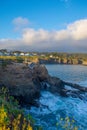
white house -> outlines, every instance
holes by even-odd
[[[50,58],[53,58],[53,55],[50,55]]]
[[[17,56],[20,55],[16,52],[13,53],[14,56]]]
[[[21,51],[20,56],[24,56],[25,55],[23,51],[22,53]]]
[[[25,53],[25,56],[30,56],[30,54],[29,53]]]

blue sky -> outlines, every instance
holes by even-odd
[[[14,49],[18,48],[21,49],[25,48],[27,51],[28,47],[32,50],[36,50],[55,51],[77,51],[86,52],[86,39],[87,39],[85,34],[87,30],[83,29],[87,27],[86,23],[87,17],[87,0],[0,0],[0,48],[5,48]],[[70,27],[71,23],[73,28],[71,31]],[[79,31],[79,27],[81,27],[82,32]],[[61,38],[60,38],[63,34],[64,36],[65,37]],[[77,37],[73,38],[75,34]],[[78,35],[78,31],[81,33]],[[82,38],[77,38],[80,37],[80,34]],[[82,37],[83,33],[85,36]],[[40,40],[39,36],[40,37],[42,38]],[[36,37],[36,41],[35,43],[35,39]],[[73,32],[73,34],[70,33]],[[46,37],[48,36],[49,38]],[[53,41],[51,40],[54,39]]]

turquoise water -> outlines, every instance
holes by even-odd
[[[57,128],[56,124],[59,123],[61,117],[64,118],[68,116],[70,119],[74,119],[75,121],[75,125],[79,126],[79,130],[87,130],[87,98],[87,94],[84,94],[84,100],[78,99],[80,98],[75,98],[69,97],[67,98],[52,94],[52,93],[46,91],[42,91],[41,93],[41,97],[39,101],[39,102],[44,105],[41,105],[40,108],[32,107],[31,110],[28,111],[32,114],[36,121],[36,124],[39,125],[43,126],[43,129],[46,130],[62,130],[62,129],[59,125]],[[46,65],[47,68],[50,75],[55,76],[61,78],[61,79],[66,81],[70,81],[81,84],[82,85],[87,86],[87,66],[69,65]]]

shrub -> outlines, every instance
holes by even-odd
[[[2,88],[0,91],[0,130],[33,130],[33,129],[32,127],[33,125],[31,120],[29,119],[31,118],[25,117],[24,112],[21,108],[20,110],[20,106],[19,106],[17,101],[11,96],[9,96],[9,93],[7,89],[6,88]],[[32,123],[32,126],[31,125]]]

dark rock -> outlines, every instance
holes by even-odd
[[[64,90],[64,83],[62,82],[63,81],[58,78],[54,77],[50,77],[48,80],[48,82],[50,85],[49,90],[54,93],[60,93],[63,88]]]
[[[40,97],[40,93],[42,89],[47,90],[55,94],[60,94],[60,95],[65,97],[69,96],[80,97],[80,93],[83,92],[87,92],[87,88],[86,87],[82,87],[76,84],[74,84],[66,82],[63,81],[58,78],[54,77],[52,77],[49,75],[47,70],[45,66],[44,65],[36,64],[31,68],[30,68],[24,64],[14,63],[15,64],[8,65],[6,68],[7,71],[2,71],[4,70],[0,68],[0,87],[6,86],[9,90],[10,94],[11,95],[18,99],[21,104],[26,104],[40,106],[34,101]],[[70,86],[79,90],[79,92],[78,92],[75,90],[68,90],[65,88],[65,84],[66,85]]]
[[[81,86],[77,84],[67,82],[63,81],[64,84],[68,86],[72,86],[71,87],[79,90],[83,92],[87,92],[87,87]]]
[[[41,85],[39,80],[35,75],[35,77],[33,76],[31,70],[30,72],[29,67],[26,67],[24,68],[25,65],[23,64],[12,64],[14,65],[10,65],[6,68],[7,70],[7,72],[5,72],[2,70],[0,70],[1,73],[0,78],[0,86],[5,86],[9,89],[10,95],[14,96],[16,98],[22,103],[30,104],[37,98],[39,98],[40,94]]]
[[[43,65],[37,64],[33,69],[33,77],[38,77],[38,78],[40,81],[41,82],[46,80],[50,77],[49,76],[48,72],[45,66]]]

